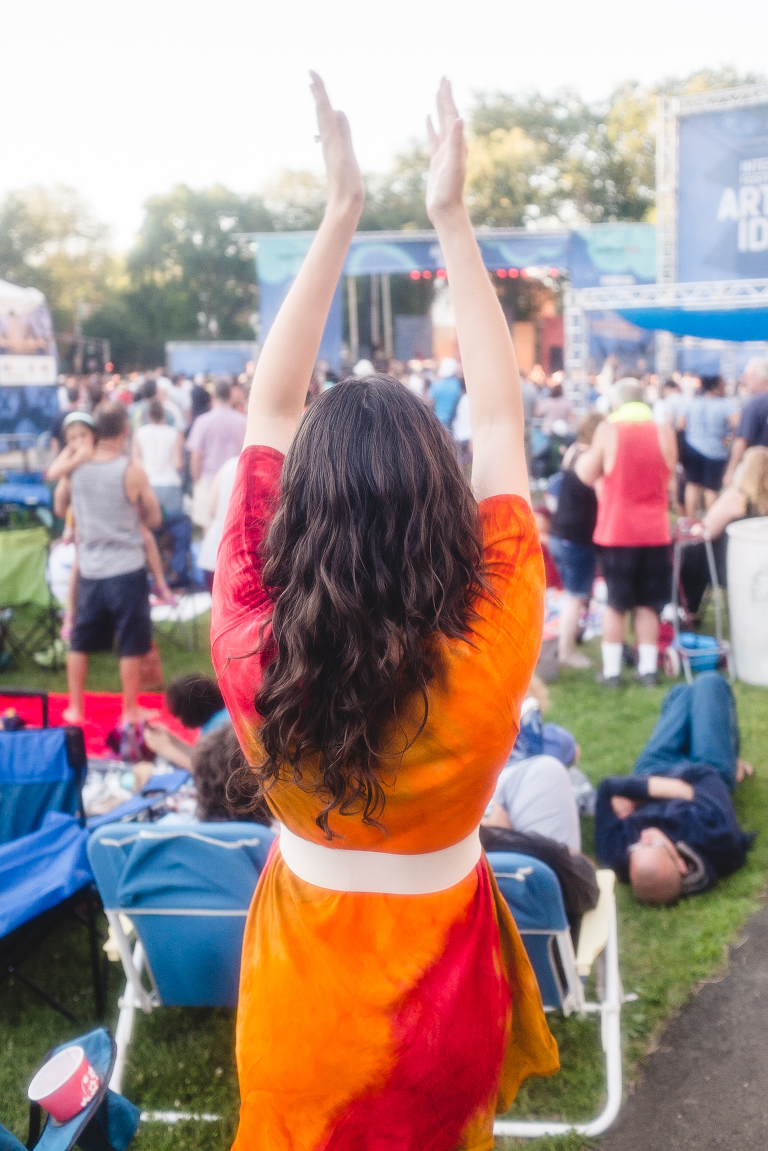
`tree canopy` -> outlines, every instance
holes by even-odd
[[[0,278],[24,286],[36,287],[47,296],[55,331],[64,333],[102,297],[116,271],[116,264],[108,246],[108,228],[97,221],[73,189],[57,185],[49,189],[34,186],[9,193],[0,205]]]

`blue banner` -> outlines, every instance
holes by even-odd
[[[569,271],[571,284],[575,288],[653,283],[656,281],[656,226],[640,223],[618,223],[597,225],[575,230],[571,235],[567,267]]]
[[[685,282],[768,277],[768,107],[768,103],[759,106],[688,115],[679,120],[678,268],[678,281]]]

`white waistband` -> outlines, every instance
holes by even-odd
[[[463,880],[475,867],[481,856],[479,833],[477,827],[464,839],[450,847],[429,853],[404,855],[365,850],[355,850],[325,846],[303,839],[281,824],[279,840],[280,851],[287,866],[299,878],[320,887],[334,891],[404,895],[430,894],[444,890]]]

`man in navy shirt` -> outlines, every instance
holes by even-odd
[[[595,815],[595,849],[600,863],[613,869],[621,881],[630,882],[637,899],[646,903],[665,904],[706,889],[744,865],[753,837],[741,831],[729,793],[738,781],[753,770],[738,758],[739,738],[733,694],[727,682],[715,671],[699,675],[692,686],[678,685],[667,694],[657,723],[630,776],[608,777],[599,786]]]
[[[750,397],[744,407],[738,429],[732,445],[729,462],[723,478],[723,487],[730,486],[737,466],[747,448],[760,445],[768,447],[768,359],[754,358],[748,361],[743,373],[743,381]]]

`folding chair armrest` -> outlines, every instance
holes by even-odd
[[[87,817],[86,826],[89,831],[94,831],[105,824],[117,822],[136,816],[141,812],[150,808],[159,802],[158,797],[147,797],[140,795],[133,795],[122,803],[103,814]]]
[[[604,949],[608,940],[616,877],[612,870],[604,869],[596,871],[596,877],[599,889],[599,898],[596,907],[584,914],[582,918],[576,960],[576,970],[582,978],[588,975],[596,958]]]
[[[172,794],[192,778],[189,772],[181,768],[177,768],[173,771],[162,774],[152,775],[141,790],[141,795],[146,796],[155,793],[161,793]]]
[[[49,693],[44,690],[34,689],[19,687],[9,687],[4,689],[0,689],[0,698],[7,697],[16,697],[39,698],[41,702],[41,712],[42,718],[41,727],[46,728],[49,726]]]

